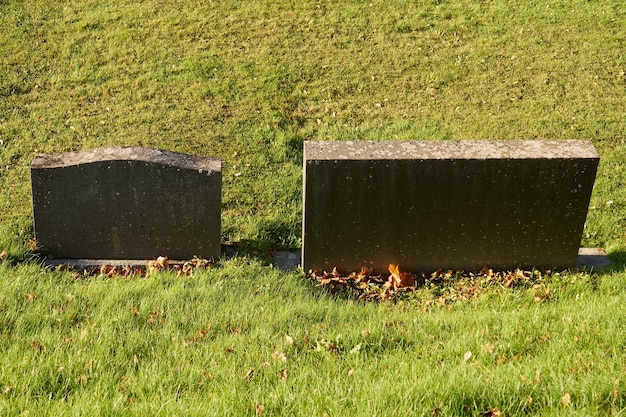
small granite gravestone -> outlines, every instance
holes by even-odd
[[[219,257],[221,250],[220,232],[221,222],[221,160],[140,147],[113,147],[74,152],[36,156],[31,165],[31,173],[35,236],[42,253],[52,258],[82,259],[150,259],[164,254],[172,259],[190,259],[195,256],[205,258]]]
[[[304,142],[303,234],[302,260],[304,269],[355,271],[366,265],[379,273],[386,272],[389,264],[400,264],[402,269],[411,272],[433,271],[441,268],[475,271],[487,266],[496,269],[505,269],[541,267],[572,268],[576,266],[578,250],[599,160],[598,155],[591,141],[573,140],[512,140],[508,141],[352,141]]]

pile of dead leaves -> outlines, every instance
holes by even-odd
[[[398,293],[415,290],[417,284],[416,277],[406,272],[400,272],[398,265],[390,264],[389,269],[391,275],[387,276],[372,274],[372,268],[362,267],[359,272],[353,272],[347,275],[342,275],[335,267],[330,273],[314,271],[311,276],[315,283],[319,286],[327,288],[334,292],[344,292],[357,297],[362,300],[384,300],[389,299]]]
[[[122,266],[106,264],[81,267],[74,267],[66,265],[57,268],[60,270],[69,270],[75,278],[95,276],[105,276],[109,278],[124,277],[143,277],[152,275],[162,271],[173,271],[179,276],[192,276],[197,269],[207,269],[215,266],[213,262],[209,260],[196,258],[186,261],[181,261],[171,262],[167,256],[159,256],[157,259],[151,260],[145,265]]]
[[[463,271],[439,270],[432,273],[423,273],[413,274],[401,271],[398,265],[390,264],[388,268],[390,275],[380,275],[372,274],[372,269],[364,267],[358,272],[352,272],[346,275],[342,274],[335,268],[330,272],[322,272],[314,271],[309,275],[315,284],[336,293],[341,293],[356,297],[361,300],[370,301],[396,300],[424,288],[429,288],[434,296],[430,299],[424,300],[426,304],[435,303],[443,305],[453,301],[463,301],[476,298],[494,287],[515,288],[525,288],[532,289],[535,301],[539,302],[549,298],[550,290],[544,283],[544,277],[550,275],[550,271],[527,270],[501,271],[485,268],[478,273],[464,273]]]

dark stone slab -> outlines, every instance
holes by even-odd
[[[305,270],[322,269],[358,270],[363,266],[373,267],[376,272],[385,273],[390,263],[400,264],[402,269],[415,272],[446,268],[474,271],[486,266],[497,269],[544,267],[549,268],[574,268],[599,159],[591,141],[567,140],[533,141],[446,141],[378,142],[368,141],[306,142],[304,148],[303,266]]]
[[[66,153],[36,156],[31,165],[31,173],[35,236],[42,253],[50,257],[74,259],[83,258],[112,259],[150,259],[163,255],[173,259],[210,258],[220,256],[221,198],[221,160],[141,147],[113,147]]]

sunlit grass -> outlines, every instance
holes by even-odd
[[[363,303],[331,295],[311,286],[300,273],[286,273],[243,259],[227,262],[221,267],[186,277],[164,272],[146,278],[134,277],[109,279],[103,276],[77,279],[67,272],[42,271],[37,265],[0,266],[5,290],[0,298],[2,363],[0,406],[4,414],[19,414],[27,409],[39,415],[53,415],[72,409],[121,415],[193,412],[215,414],[255,415],[255,407],[262,406],[266,415],[352,414],[357,415],[383,415],[395,410],[399,414],[477,414],[497,409],[508,415],[575,411],[598,415],[614,414],[626,406],[626,388],[624,384],[626,325],[621,311],[626,275],[557,274],[544,283],[552,288],[549,298],[537,301],[532,289],[497,289],[471,301],[442,304],[408,301],[393,303]],[[570,404],[561,402],[566,393],[571,397]]]

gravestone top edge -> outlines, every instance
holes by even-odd
[[[600,159],[598,154],[591,140],[563,139],[565,140],[426,140],[404,141],[304,141],[304,160],[391,160],[414,159],[420,160],[431,159],[439,160],[532,159]]]
[[[32,169],[60,168],[86,164],[110,161],[137,161],[141,162],[162,164],[187,169],[201,170],[213,172],[221,172],[221,160],[216,158],[191,155],[159,149],[136,146],[126,146],[122,147],[104,147],[78,151],[49,154],[37,154],[31,164]]]

